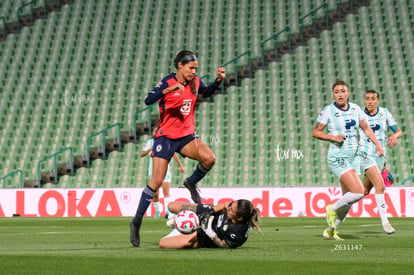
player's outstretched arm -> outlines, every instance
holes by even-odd
[[[195,212],[196,212],[197,206],[197,204],[185,202],[181,202],[173,201],[168,204],[168,207],[169,211],[176,214],[184,210],[189,210]]]
[[[218,237],[216,233],[213,229],[212,227],[212,223],[214,219],[213,215],[212,217],[210,217],[208,222],[203,229],[206,234],[218,247],[223,248],[230,248],[226,242]]]
[[[142,150],[141,155],[139,156],[144,157],[149,154],[152,150],[152,148],[146,150]]]
[[[391,149],[393,147],[398,143],[398,139],[402,137],[402,132],[400,128],[396,129],[394,133],[389,137],[387,138],[388,144],[388,145]]]
[[[200,79],[200,86],[199,90],[201,95],[204,97],[208,97],[212,95],[217,89],[226,76],[225,72],[225,68],[221,67],[216,70],[217,77],[215,81],[208,86],[206,86]]]

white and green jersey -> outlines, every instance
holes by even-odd
[[[154,140],[155,139],[149,139],[144,146],[142,150],[143,151],[147,151],[145,150],[151,149],[153,148]],[[152,170],[153,164],[152,159],[150,159],[148,169],[148,175],[150,179],[152,174]],[[166,178],[170,177],[170,165],[168,165],[168,168]],[[148,153],[151,154],[151,153],[152,152]]]
[[[387,140],[387,133],[390,128],[394,131],[398,129],[396,121],[390,112],[386,108],[378,107],[376,115],[370,115],[365,109],[363,113],[364,117],[369,125],[373,131],[377,139],[381,145],[384,151],[384,156],[386,156]],[[363,131],[360,131],[360,146],[359,151],[364,155],[376,155],[376,147],[374,143],[367,138]]]
[[[320,113],[318,117],[317,122],[326,125],[328,134],[333,135],[338,135],[342,134],[346,136],[342,143],[330,142],[329,149],[336,150],[334,149],[349,150],[356,150],[358,147],[358,133],[359,123],[364,117],[361,108],[357,105],[348,101],[348,109],[344,110],[337,106],[334,102],[323,109]]]

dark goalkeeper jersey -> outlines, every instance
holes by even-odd
[[[155,137],[165,136],[172,139],[178,139],[195,133],[195,125],[194,118],[195,104],[197,99],[197,95],[200,94],[206,97],[211,96],[218,87],[220,83],[216,81],[207,86],[197,77],[195,75],[194,79],[196,86],[196,93],[191,92],[190,83],[187,83],[183,86],[185,87],[183,93],[180,89],[170,92],[165,95],[161,94],[163,90],[177,83],[176,74],[172,73],[161,80],[155,88],[150,92],[145,100],[145,105],[151,105],[159,100],[160,115],[159,128]]]
[[[241,224],[234,224],[229,221],[227,217],[227,211],[223,211],[215,217],[212,225],[213,229],[217,234],[219,238],[225,241],[230,248],[235,248],[240,246],[244,244],[248,237],[250,232],[249,226],[245,223]]]

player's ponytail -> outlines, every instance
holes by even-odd
[[[241,200],[238,200],[237,212],[237,216],[243,218],[243,220],[241,221],[248,223],[250,227],[251,227],[261,232],[262,232],[258,224],[260,221],[260,211],[258,208],[254,208],[252,202],[248,200],[243,199],[239,199]]]
[[[196,92],[196,85],[195,78],[193,78],[190,82],[190,88],[192,93],[196,94],[197,90]]]

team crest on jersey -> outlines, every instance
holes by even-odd
[[[223,227],[223,231],[227,231],[228,227],[228,225],[226,223]]]
[[[156,146],[156,152],[160,152],[162,149],[162,145],[160,144]]]
[[[188,100],[183,100],[183,103],[181,107],[180,111],[182,115],[189,115],[191,110],[192,103],[192,99],[186,99]]]

